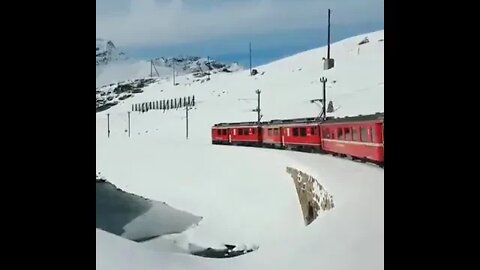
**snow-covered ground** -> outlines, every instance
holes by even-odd
[[[125,60],[125,61],[109,63],[108,65],[104,66],[97,66],[97,70],[96,87],[101,87],[101,86],[126,80],[133,80],[138,78],[142,78],[150,75],[150,63],[147,61]],[[166,68],[160,68],[159,66],[158,71],[163,75],[171,74],[171,70]]]
[[[261,89],[261,107],[264,120],[292,117],[309,117],[318,115],[320,108],[309,100],[322,97],[322,85],[319,80],[322,76],[327,78],[327,100],[333,100],[337,116],[365,114],[383,111],[383,62],[384,31],[379,31],[344,40],[332,45],[331,55],[335,60],[335,68],[324,72],[322,59],[326,54],[326,48],[320,48],[298,54],[257,68],[264,75],[249,76],[248,70],[232,73],[213,74],[210,81],[193,83],[191,75],[177,78],[179,85],[174,87],[169,80],[146,86],[145,91],[97,115],[96,147],[97,170],[111,182],[123,190],[156,200],[163,201],[176,208],[203,217],[198,226],[173,237],[182,241],[214,246],[223,243],[258,245],[257,251],[229,259],[210,259],[165,250],[162,246],[166,238],[140,244],[97,229],[97,269],[350,269],[383,269],[384,211],[384,174],[383,169],[330,156],[265,149],[212,145],[210,140],[211,126],[217,122],[255,121],[256,89]],[[317,179],[333,198],[335,207],[319,216],[313,223],[305,227],[298,198],[287,167],[297,168]],[[131,112],[131,138],[127,132],[127,114],[132,104],[188,96],[196,95],[196,108],[189,112],[189,139],[185,140],[185,110]],[[107,138],[107,113],[110,114],[110,138]],[[357,45],[366,35],[370,43]]]

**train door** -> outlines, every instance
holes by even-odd
[[[285,138],[286,128],[280,127],[279,130],[280,128],[281,142],[281,146],[284,147],[285,145]]]
[[[233,131],[236,129],[232,129],[232,130],[228,129],[228,140],[230,144],[232,141],[232,133],[231,135],[232,131],[233,130]]]
[[[382,144],[384,147],[384,123],[382,123]]]
[[[257,141],[260,143],[264,142],[263,141],[262,131],[262,127],[261,126],[257,126],[259,127],[256,127],[257,133]]]
[[[314,135],[318,137],[315,139],[319,140],[317,141],[321,143],[321,129],[320,125],[317,125],[313,127],[314,131]]]

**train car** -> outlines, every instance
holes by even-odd
[[[275,148],[283,148],[284,144],[282,139],[284,137],[280,135],[281,131],[281,126],[277,125],[273,125],[267,124],[262,126],[262,138],[263,146]]]
[[[240,123],[229,123],[217,124],[212,127],[212,144],[230,144],[234,145],[255,146],[260,146],[262,143],[262,134],[261,129],[257,122],[244,122]]]
[[[229,139],[231,139],[229,127],[225,124],[215,124],[212,128],[212,132],[211,137],[212,135],[212,144],[228,144],[232,141]]]
[[[269,146],[286,149],[313,152],[317,152],[321,150],[321,141],[319,127],[319,122],[317,118],[298,118],[300,119],[276,120],[272,120],[262,127],[263,131],[263,143]]]
[[[322,150],[330,153],[363,161],[367,161],[375,163],[383,167],[384,161],[384,133],[383,129],[384,121],[384,113],[376,113],[378,114],[331,119],[324,122],[320,125],[321,131],[321,138]]]

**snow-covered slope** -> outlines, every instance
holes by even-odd
[[[384,78],[383,73],[383,30],[343,40],[332,45],[331,54],[335,61],[335,68],[324,72],[322,59],[326,54],[326,48],[314,49],[259,67],[259,75],[249,76],[248,71],[211,74],[211,80],[200,83],[191,75],[177,77],[177,87],[167,80],[156,82],[144,88],[144,92],[122,101],[118,105],[97,114],[97,169],[110,181],[120,188],[145,197],[166,202],[176,208],[203,217],[198,226],[177,236],[187,242],[217,245],[225,242],[256,244],[260,247],[257,251],[238,257],[221,260],[207,259],[157,248],[155,243],[133,243],[97,230],[97,269],[360,269],[383,269],[384,210],[383,169],[330,156],[265,149],[212,145],[210,141],[210,128],[216,122],[256,121],[256,113],[250,111],[256,107],[255,89],[261,89],[261,107],[264,120],[292,117],[315,117],[321,109],[309,100],[321,98],[322,86],[319,80],[322,76],[327,78],[327,100],[333,100],[337,116],[364,114],[383,111]],[[317,179],[333,198],[336,207],[322,214],[305,228],[298,198],[287,167],[297,168]],[[189,140],[185,139],[185,110],[135,112],[130,114],[131,138],[128,137],[128,113],[132,104],[188,96],[195,95],[196,108],[189,111]],[[110,138],[107,138],[107,113],[110,114]],[[367,35],[370,42],[358,46]]]

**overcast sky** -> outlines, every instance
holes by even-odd
[[[266,52],[278,51],[295,51],[324,45],[328,8],[332,9],[332,39],[344,38],[351,35],[383,29],[384,0],[96,0],[96,37],[112,40],[117,46],[138,57],[145,58],[170,54],[185,54],[204,53],[212,55],[235,55],[240,53],[239,48],[243,51],[249,40],[256,45],[256,49]]]

